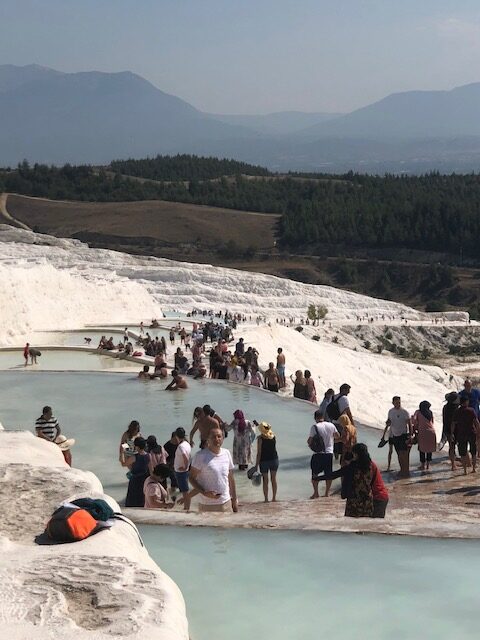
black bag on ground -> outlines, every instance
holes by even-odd
[[[83,509],[73,507],[62,506],[55,511],[47,524],[44,534],[36,537],[35,541],[39,544],[69,543],[82,540],[110,526],[104,522],[97,522],[90,513]]]
[[[324,453],[325,451],[325,446],[324,441],[320,433],[319,432],[318,427],[315,425],[316,434],[314,435],[310,444],[310,449],[315,453]]]

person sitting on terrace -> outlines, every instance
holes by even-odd
[[[112,336],[105,342],[104,349],[109,350],[114,350],[115,348],[113,340],[113,338]]]
[[[170,476],[170,468],[165,464],[158,464],[151,470],[149,475],[144,482],[143,491],[145,499],[144,508],[168,509],[173,508],[175,502],[168,502],[168,493],[164,486],[167,480]]]

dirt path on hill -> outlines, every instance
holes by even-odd
[[[31,231],[30,227],[23,223],[17,220],[10,215],[7,209],[7,205],[8,193],[0,193],[0,221],[12,226],[30,231]]]

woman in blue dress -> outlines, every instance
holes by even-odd
[[[129,471],[128,473],[129,481],[125,505],[127,507],[144,507],[144,499],[143,486],[146,479],[149,475],[149,465],[150,457],[146,450],[146,440],[141,437],[137,437],[134,441],[135,457],[128,460]]]

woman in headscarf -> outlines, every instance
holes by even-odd
[[[252,461],[252,457],[251,453],[252,443],[255,438],[255,433],[250,421],[245,419],[243,412],[238,409],[233,413],[234,420],[226,427],[226,431],[234,430],[233,451],[233,463],[238,465],[240,470],[246,470]]]
[[[268,502],[268,480],[269,472],[272,488],[272,502],[276,502],[277,488],[276,476],[279,464],[278,454],[276,448],[276,437],[269,424],[265,422],[261,422],[258,426],[260,431],[260,435],[257,439],[257,454],[255,467],[260,469],[260,473],[262,474],[263,484],[264,501]]]
[[[437,446],[433,415],[430,409],[431,405],[428,401],[421,401],[418,410],[414,413],[412,421],[418,440],[418,447],[421,465],[420,470],[429,470],[432,454],[436,449]]]
[[[357,441],[357,430],[347,414],[342,414],[338,419],[338,423],[340,424],[342,437],[341,440],[343,444],[340,462],[341,466],[347,464],[352,458],[352,450]]]
[[[315,480],[331,480],[342,477],[341,497],[346,500],[345,516],[352,517],[365,517],[384,518],[388,502],[388,493],[377,465],[371,460],[366,444],[358,443],[352,447],[352,461],[331,474],[315,477]]]

